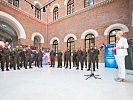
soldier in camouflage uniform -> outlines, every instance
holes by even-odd
[[[31,66],[32,61],[31,56],[32,51],[29,46],[28,48],[27,46],[25,53],[25,58],[26,60],[25,67],[27,70],[27,66],[29,62],[29,68],[33,68]]]
[[[99,65],[98,67],[99,57],[98,59],[99,52],[99,50],[96,45],[95,50],[95,61],[97,69],[98,69]]]
[[[73,67],[76,67],[76,61],[77,53],[75,49],[73,52]]]
[[[51,66],[49,67],[54,67],[55,65],[55,58],[56,54],[52,49],[50,53]]]
[[[35,68],[37,66],[38,67],[37,63],[38,59],[38,51],[36,49],[34,52],[35,57],[34,58],[35,64]]]
[[[2,48],[2,63],[1,70],[4,71],[5,61],[6,63],[6,70],[9,71],[9,63],[10,51],[8,47],[8,43],[7,45],[6,43],[4,48]]]
[[[58,67],[56,68],[62,68],[62,54],[61,50],[57,50],[59,51],[57,54],[58,63]]]
[[[40,49],[38,54],[38,58],[37,62],[40,67],[44,67],[42,66],[42,62],[43,54],[41,49]]]
[[[77,52],[77,63],[76,61],[77,68],[76,68],[78,71],[79,67],[79,63],[80,61],[81,69],[82,70],[83,70],[83,66],[82,57],[83,54],[81,53],[83,53],[81,49],[81,48],[80,46]]]
[[[14,52],[14,70],[16,70],[16,64],[17,66],[18,71],[20,68],[20,55],[21,51],[20,51],[18,46],[16,46],[16,48]]]
[[[64,55],[64,66],[63,67],[67,66],[66,65],[66,54],[67,50],[65,50]]]
[[[13,48],[10,53],[10,69],[13,68],[14,60],[14,48]]]
[[[1,65],[2,55],[2,48],[3,48],[1,44],[0,46],[0,67],[1,69]]]
[[[88,55],[89,59],[88,63],[89,62],[87,71],[88,70],[89,72],[90,68],[92,68],[91,65],[93,64],[93,71],[95,71],[95,57],[96,49],[94,48],[94,44],[91,44],[90,47],[90,49],[88,49]]]
[[[70,65],[69,69],[71,69],[71,52],[69,48],[68,49],[66,53],[66,67],[64,68],[68,68],[68,61],[69,63],[69,67]]]
[[[84,61],[85,63],[85,68],[87,68],[87,53],[85,49],[83,49],[82,54],[82,63],[83,65],[82,66],[84,67]]]

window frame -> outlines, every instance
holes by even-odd
[[[67,15],[69,15],[73,13],[74,11],[74,0],[69,0],[67,4]]]
[[[8,4],[9,3],[14,6],[19,8],[19,0],[8,0]],[[17,2],[17,3],[16,4],[16,2]]]
[[[84,0],[84,8],[94,5],[94,0]]]
[[[120,29],[114,29],[110,31],[109,34],[109,44],[114,44],[116,41],[116,35],[114,34],[115,35],[110,34],[114,32],[112,31],[118,32],[116,31],[120,31]],[[111,38],[114,38],[115,41],[113,42],[111,42]]]
[[[34,46],[36,50],[39,50],[40,48],[40,38],[37,36],[35,36],[34,39]],[[37,39],[37,43],[36,41]]]
[[[69,48],[72,53],[75,48],[75,41],[73,37],[69,37],[67,41],[67,48]]]
[[[52,46],[52,47],[55,53],[56,52],[57,54],[58,50],[58,41],[56,40],[54,40]]]
[[[53,10],[53,20],[57,20],[58,18],[58,7],[55,7]]]
[[[94,34],[90,33],[86,35],[85,38],[85,47],[86,51],[90,48],[90,44],[93,43],[95,46],[95,38]],[[90,41],[88,42],[89,44],[88,48],[87,46],[87,41]],[[86,38],[89,37],[90,36],[90,38]],[[91,39],[91,37],[92,37],[92,38]],[[93,42],[92,43],[92,41],[93,41]]]

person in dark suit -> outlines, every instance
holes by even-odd
[[[88,69],[87,70],[89,71],[91,67],[91,64],[93,64],[93,71],[95,71],[95,57],[96,49],[94,48],[94,44],[91,43],[90,45],[90,49],[88,49],[88,55],[89,59],[88,60],[89,64],[88,65]]]

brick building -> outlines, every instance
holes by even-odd
[[[60,49],[64,52],[68,46],[71,50],[76,49],[80,46],[87,49],[89,48],[90,43],[94,43],[97,46],[101,46],[102,42],[106,44],[110,43],[114,43],[116,39],[115,38],[114,32],[118,30],[121,30],[125,32],[125,37],[129,38],[133,38],[133,0],[0,0],[0,40],[6,41],[10,42],[12,46],[17,46],[15,45],[21,44],[32,45],[36,47],[37,49],[42,47],[47,48],[53,48],[56,52],[59,48]],[[100,54],[100,61],[103,62],[103,54],[104,50],[102,50]]]

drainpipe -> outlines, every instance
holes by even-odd
[[[48,7],[46,7],[46,48],[48,48]],[[45,1],[48,2],[48,0]]]

